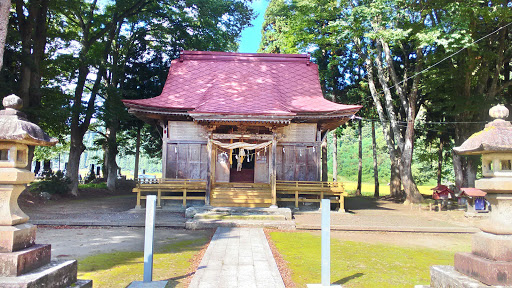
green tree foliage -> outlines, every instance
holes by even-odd
[[[100,123],[105,127],[96,131],[103,134],[106,140],[105,151],[107,166],[116,167],[115,158],[118,151],[117,132],[126,130],[128,126],[119,126],[123,122],[134,122],[126,112],[120,100],[124,98],[143,98],[157,96],[165,79],[170,61],[178,56],[180,49],[234,51],[238,48],[237,40],[243,28],[249,25],[253,15],[248,2],[235,0],[167,1],[145,0],[115,0],[109,1],[87,0],[13,0],[14,11],[11,15],[5,57],[6,61],[1,73],[0,85],[2,93],[35,92],[40,96],[35,105],[29,105],[29,111],[45,130],[62,141],[69,139],[69,162],[67,175],[71,180],[72,195],[77,192],[79,158],[86,148],[83,142],[85,133],[89,130],[92,119],[97,119],[96,128]],[[52,157],[50,151],[40,151],[37,157]],[[160,142],[147,139],[146,147]],[[26,76],[28,71],[37,77]],[[145,65],[151,68],[144,71]],[[145,83],[136,83],[142,79]]]
[[[433,158],[413,156],[416,114],[423,106],[427,112],[426,121],[457,122],[481,121],[488,107],[482,107],[481,102],[489,106],[497,101],[510,102],[510,64],[512,53],[510,47],[511,31],[508,25],[511,21],[511,1],[456,1],[452,0],[436,1],[346,1],[306,0],[271,1],[265,17],[261,50],[271,52],[312,51],[312,55],[319,66],[319,71],[326,96],[335,95],[334,99],[352,103],[348,92],[356,88],[367,98],[371,95],[386,135],[388,150],[397,155],[403,171],[411,171],[401,176],[408,197],[415,194],[414,182],[410,178],[413,162]],[[424,127],[427,132],[418,134],[425,139],[419,146],[424,150],[436,143],[441,148],[440,158],[446,160],[446,153],[454,143],[458,145],[472,133],[478,130],[478,125],[461,123],[445,127]],[[467,179],[477,167],[469,160],[464,167]],[[506,27],[494,33],[499,27]]]

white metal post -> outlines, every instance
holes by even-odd
[[[154,235],[155,221],[155,217],[156,195],[148,195],[146,201],[145,239],[144,244],[144,271],[143,282],[152,282],[153,262],[153,247]]]
[[[330,286],[330,199],[322,199],[322,209],[321,213],[322,217],[321,224],[321,284],[326,287]]]

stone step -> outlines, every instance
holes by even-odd
[[[0,277],[14,277],[22,275],[49,263],[51,259],[51,245],[45,245],[37,244],[19,251],[7,253],[0,253]]]
[[[53,261],[48,264],[23,275],[16,277],[4,277],[0,278],[0,288],[38,288],[42,287],[47,288],[61,288],[70,286],[77,281],[77,260],[68,260],[66,261]],[[82,287],[88,287],[87,285]]]
[[[264,220],[283,221],[287,220],[285,215],[260,214],[236,214],[224,213],[211,212],[207,213],[199,213],[194,215],[194,219],[228,220]]]
[[[264,228],[286,230],[295,230],[295,222],[291,221],[253,220],[220,220],[202,219],[191,219],[186,222],[186,229],[194,230],[214,228],[221,227],[241,227],[260,228]]]

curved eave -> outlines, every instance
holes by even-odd
[[[0,138],[0,142],[13,142],[23,144],[30,146],[53,146],[57,144],[58,140],[54,138],[46,139],[44,139],[44,140],[32,137],[28,134],[24,133],[22,134],[10,135],[7,137],[2,137]]]
[[[475,147],[471,149],[466,148],[462,148],[462,146],[456,147],[452,149],[458,154],[461,155],[477,155],[493,153],[512,153],[512,147],[500,147],[486,144],[482,144],[481,146]]]

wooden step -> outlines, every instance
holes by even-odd
[[[213,194],[212,193],[211,198],[229,198],[227,199],[236,198],[254,198],[258,199],[265,198],[272,198],[272,195],[270,194],[233,194],[235,195],[227,194]]]
[[[267,203],[231,203],[217,202],[213,202],[212,200],[211,205],[211,206],[218,207],[238,207],[257,208],[267,208],[271,205]]]
[[[226,192],[216,191],[212,191],[211,195],[220,195],[231,196],[233,197],[241,195],[252,196],[260,196],[265,197],[263,196],[271,195],[271,193],[267,192]]]
[[[266,199],[258,198],[251,199],[231,198],[220,198],[222,199],[217,198],[213,198],[210,200],[215,202],[238,203],[271,203],[271,198]]]
[[[266,189],[250,188],[236,188],[228,187],[226,188],[213,188],[212,191],[232,192],[244,191],[247,192],[270,192],[270,189]]]

